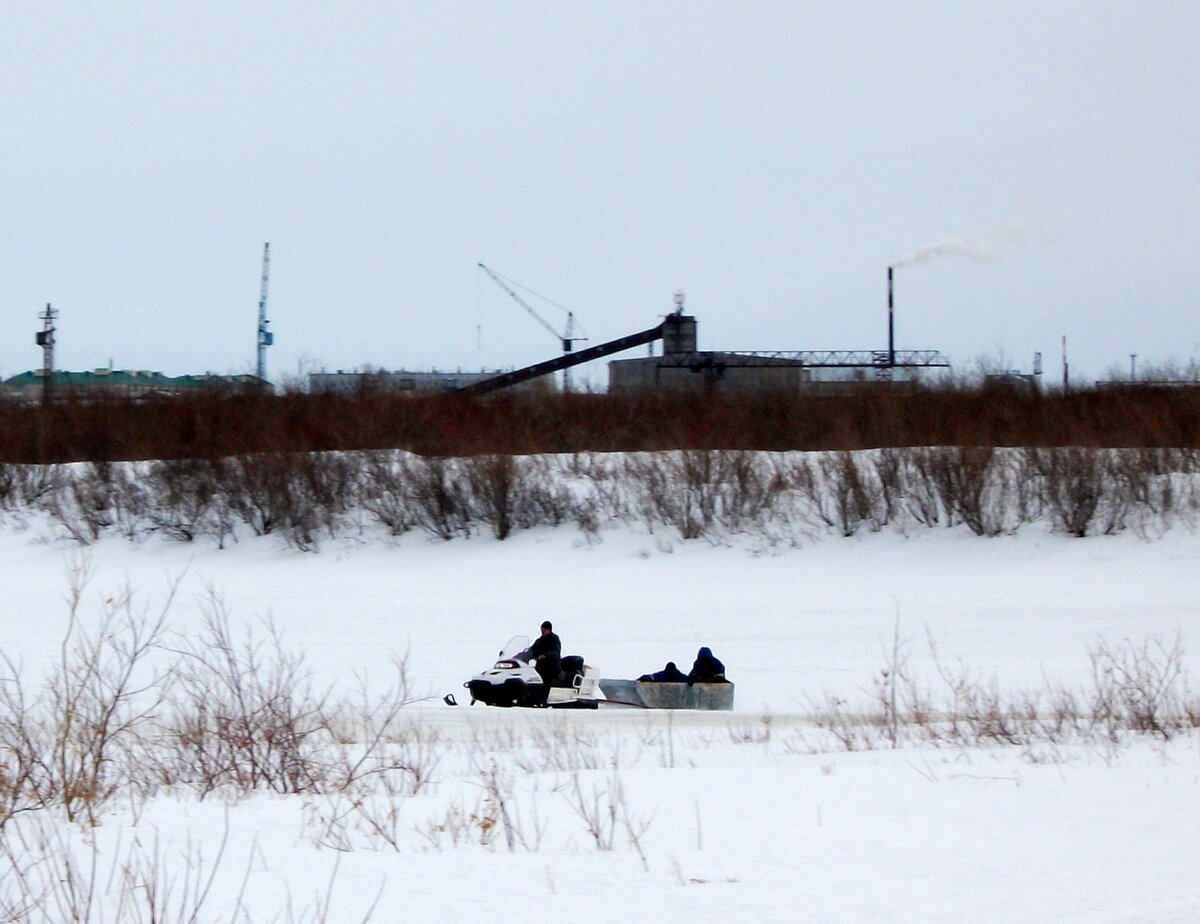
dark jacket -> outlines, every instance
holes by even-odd
[[[528,650],[531,659],[539,674],[545,677],[556,677],[560,670],[561,662],[561,643],[559,638],[553,631],[545,635],[540,635],[532,644]]]
[[[724,664],[714,656],[708,647],[700,648],[692,669],[687,678],[688,683],[726,682]]]
[[[679,670],[674,662],[668,662],[663,670],[650,674],[645,674],[637,679],[641,682],[662,682],[683,683],[687,681],[688,677]]]

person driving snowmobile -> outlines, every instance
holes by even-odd
[[[561,668],[561,643],[559,637],[553,632],[551,622],[547,620],[542,623],[540,628],[541,634],[529,648],[527,652],[537,672],[547,686],[551,686],[557,681]]]

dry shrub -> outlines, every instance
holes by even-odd
[[[1018,480],[1007,456],[990,447],[939,447],[919,451],[919,466],[927,473],[951,525],[956,517],[978,536],[995,536],[1014,529],[1020,524],[1014,518],[1014,489]]]
[[[280,534],[286,542],[302,550],[312,550],[317,547],[320,535],[336,535],[339,520],[356,502],[359,481],[358,456],[351,454],[308,453],[267,453],[231,458],[221,469],[220,491],[228,500],[230,508],[256,535]]]
[[[388,450],[372,450],[363,455],[363,470],[360,497],[363,508],[393,536],[399,536],[411,529],[416,523],[410,501],[411,488],[408,467],[398,460],[396,452]]]
[[[1082,537],[1087,535],[1104,500],[1117,505],[1117,499],[1108,490],[1108,460],[1105,453],[1082,447],[1052,448],[1031,450],[1027,454],[1041,481],[1043,497],[1055,527],[1071,536]],[[1109,507],[1101,531],[1109,533],[1120,526],[1121,511],[1119,506]]]
[[[154,784],[142,773],[152,719],[162,699],[167,677],[147,667],[148,656],[160,647],[174,587],[158,615],[149,615],[138,609],[128,586],[107,598],[97,625],[89,631],[78,612],[89,576],[86,563],[78,562],[71,568],[67,626],[59,657],[40,692],[30,698],[11,658],[5,653],[2,660],[10,676],[0,687],[0,827],[19,813],[55,806],[69,819],[95,824],[104,806],[121,793],[150,791]]]
[[[836,517],[836,525],[844,537],[854,535],[863,524],[876,531],[884,521],[882,509],[882,491],[874,478],[874,473],[866,464],[862,464],[855,453],[840,451],[835,453],[822,453],[820,464],[826,492],[831,496]]]
[[[1195,453],[1163,449],[1032,448],[1023,450],[947,446],[865,452],[765,453],[718,449],[634,453],[611,457],[590,453],[527,457],[493,453],[453,459],[387,450],[339,453],[283,453],[204,460],[173,459],[141,464],[97,463],[84,466],[13,466],[9,506],[21,523],[22,495],[27,494],[75,540],[86,545],[111,530],[133,539],[150,530],[184,542],[210,535],[220,546],[237,537],[239,523],[257,535],[275,535],[300,550],[316,549],[322,538],[344,535],[374,521],[395,536],[417,527],[441,540],[468,536],[484,525],[499,540],[517,530],[575,522],[592,538],[604,523],[640,521],[651,530],[668,527],[687,540],[748,534],[771,543],[797,541],[812,525],[848,537],[862,530],[962,524],[980,536],[1007,534],[1046,517],[1053,529],[1072,535],[1105,534],[1131,528],[1144,537],[1158,535],[1178,522],[1193,522],[1200,511],[1200,480]]]
[[[522,517],[523,483],[526,472],[523,461],[512,455],[491,455],[471,457],[463,462],[467,482],[478,518],[491,527],[494,537],[499,540],[505,540]]]
[[[201,635],[181,640],[165,738],[167,750],[158,767],[165,781],[194,787],[202,796],[219,789],[246,792],[262,789],[283,793],[319,791],[328,783],[329,768],[324,741],[326,696],[315,692],[301,655],[286,649],[275,627],[267,623],[265,640],[248,631],[241,640],[235,640],[223,601],[210,591]]]
[[[708,449],[837,451],[910,446],[1032,446],[1075,445],[1197,448],[1200,444],[1200,387],[1082,388],[1069,393],[998,387],[961,378],[924,384],[860,382],[842,395],[807,391],[761,395],[726,392],[618,394],[499,393],[474,400],[454,395],[397,393],[371,388],[345,395],[206,390],[172,398],[135,400],[64,392],[47,406],[0,400],[0,461],[27,463],[218,457],[396,448],[433,456]]]
[[[1166,739],[1200,724],[1200,710],[1190,695],[1183,666],[1182,639],[1177,635],[1170,644],[1153,637],[1136,643],[1128,639],[1116,645],[1101,640],[1091,649],[1092,683],[1089,717],[1104,729],[1111,739],[1126,730],[1149,732]]]
[[[460,477],[454,460],[438,457],[418,457],[410,457],[406,465],[412,514],[415,523],[434,537],[447,541],[458,536],[469,537],[472,518],[471,500],[467,486]]]
[[[148,516],[153,528],[174,539],[185,541],[192,541],[209,530],[207,523],[210,513],[216,505],[225,503],[227,498],[221,488],[227,483],[223,470],[223,463],[186,459],[170,459],[151,463],[146,474],[147,489],[153,499]],[[217,530],[218,544],[222,544],[226,530]]]
[[[16,500],[20,466],[5,462],[0,462],[0,510],[12,509]]]
[[[684,450],[679,452],[639,453],[626,457],[623,473],[636,499],[633,505],[648,525],[662,524],[675,528],[683,539],[693,539],[712,534],[717,527],[734,533],[764,521],[783,485],[772,469],[754,454],[729,450]]]
[[[919,681],[909,665],[908,643],[898,632],[883,667],[876,674],[869,701],[853,711],[843,698],[826,693],[823,699],[810,700],[811,719],[840,749],[857,750],[924,744],[959,747],[999,744],[1021,746],[1031,759],[1040,759],[1037,746],[1071,744],[1118,746],[1132,734],[1151,734],[1166,740],[1200,727],[1200,701],[1191,693],[1183,666],[1183,650],[1179,636],[1167,643],[1153,637],[1116,643],[1101,640],[1088,651],[1092,671],[1087,685],[1075,690],[1047,683],[1043,689],[1005,693],[994,679],[982,680],[944,666],[931,646],[936,672],[942,684],[941,692]],[[809,751],[821,751],[822,743],[807,742]]]

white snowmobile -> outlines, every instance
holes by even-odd
[[[547,686],[533,665],[528,636],[515,636],[501,651],[498,660],[491,669],[483,671],[463,685],[471,694],[471,706],[477,701],[490,705],[505,707],[597,708],[599,674],[579,656],[562,657],[559,676]],[[449,705],[457,705],[451,694],[444,699]]]

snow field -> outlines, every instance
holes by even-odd
[[[1200,820],[1200,738],[1129,735],[1114,747],[1095,742],[1036,747],[930,745],[845,753],[812,723],[814,705],[827,693],[865,704],[898,629],[912,673],[936,683],[939,663],[1009,691],[1087,681],[1090,648],[1102,640],[1182,639],[1184,667],[1195,677],[1200,623],[1200,536],[1178,529],[1153,542],[1126,535],[1075,540],[1030,529],[1012,537],[981,539],[959,531],[866,534],[778,550],[678,541],[621,526],[589,542],[572,529],[528,531],[506,540],[329,542],[316,554],[295,552],[268,537],[226,547],[104,537],[85,552],[93,577],[85,597],[85,618],[124,583],[152,610],[170,581],[180,582],[169,620],[173,631],[193,632],[211,588],[241,624],[271,618],[289,647],[303,652],[317,686],[383,681],[394,654],[407,652],[413,691],[431,700],[406,707],[405,720],[437,744],[430,783],[416,793],[370,794],[379,810],[369,817],[340,796],[159,793],[143,805],[115,800],[91,830],[61,824],[48,811],[25,816],[3,836],[24,858],[36,857],[39,832],[98,872],[95,920],[140,920],[117,910],[123,868],[133,856],[160,856],[159,875],[179,901],[187,876],[217,870],[199,921],[361,921],[374,904],[373,921],[520,920],[546,913],[612,920],[767,921],[1193,921],[1200,902],[1192,846]],[[685,671],[700,644],[712,647],[738,685],[734,714],[554,713],[443,707],[437,700],[487,664],[510,634],[530,634],[544,617],[553,619],[566,647],[610,676],[635,676],[675,659]],[[79,553],[36,520],[25,530],[0,530],[1,646],[32,685],[56,658],[66,623],[64,574]],[[589,831],[588,806],[614,821],[607,851]],[[511,851],[489,782],[522,832]],[[0,897],[16,895],[10,874],[0,881]],[[372,825],[383,818],[394,844]]]

